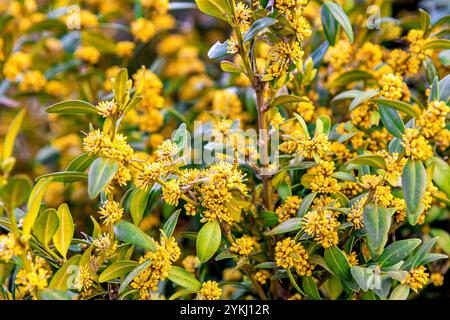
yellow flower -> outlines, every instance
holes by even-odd
[[[255,244],[255,239],[252,237],[244,235],[243,237],[236,239],[234,243],[231,245],[230,250],[232,252],[238,253],[240,255],[248,255],[253,251]]]
[[[293,14],[288,15],[288,20],[290,21],[291,25],[296,32],[296,36],[298,41],[301,42],[307,38],[311,36],[312,32],[311,26],[308,20],[303,16],[301,11],[299,9],[298,11],[294,10]]]
[[[359,264],[358,259],[358,254],[354,251],[352,251],[349,256],[347,253],[346,255],[351,266],[357,266]]]
[[[132,22],[131,23],[131,31],[134,37],[139,40],[143,42],[147,42],[154,36],[156,31],[153,22],[145,18],[138,18],[138,19]]]
[[[294,108],[297,113],[302,116],[302,117],[306,122],[310,122],[313,118],[314,114],[314,105],[313,103],[309,101],[310,102],[299,102],[295,104],[294,103]]]
[[[75,52],[75,56],[76,58],[92,64],[97,64],[100,58],[101,53],[100,52],[96,47],[90,46],[82,46],[78,48],[77,48]]]
[[[42,72],[36,70],[34,71],[29,71],[25,73],[24,74],[22,79],[19,85],[19,89],[23,92],[32,92],[36,93],[41,91],[45,86],[47,82],[46,78],[45,77],[42,73]]]
[[[355,229],[358,230],[364,227],[363,217],[364,209],[364,204],[367,199],[367,196],[365,196],[360,199],[354,202],[348,215],[347,216],[347,221],[353,223]]]
[[[295,268],[298,275],[303,276],[312,276],[313,265],[308,261],[309,255],[300,243],[297,243],[289,237],[281,241],[278,241],[275,248],[275,252],[276,264],[284,269],[288,269]]]
[[[99,130],[95,130],[90,132],[83,140],[83,147],[85,151],[91,155],[95,155],[101,152],[104,157],[110,158],[116,160],[120,162],[129,162],[133,155],[133,149],[129,146],[127,142],[127,138],[121,134],[116,134],[112,142],[110,137]]]
[[[361,64],[362,68],[370,72],[371,71],[380,64],[382,63],[383,54],[382,47],[378,45],[371,42],[365,42],[356,54],[356,58]]]
[[[179,147],[170,140],[167,140],[160,144],[155,152],[158,159],[158,161],[160,161],[167,164],[172,163],[174,160],[174,156],[176,156],[179,151]]]
[[[169,1],[167,0],[141,0],[142,6],[147,9],[153,10],[157,13],[163,15],[161,14],[165,14],[168,11],[169,7]]]
[[[430,279],[433,285],[437,287],[440,286],[442,286],[444,283],[444,276],[439,272],[435,272],[431,274]]]
[[[73,287],[75,290],[82,291],[86,291],[90,289],[91,288],[94,281],[94,277],[93,275],[90,267],[86,265],[80,265],[74,281]]]
[[[51,275],[49,268],[46,262],[43,258],[36,256],[31,263],[31,270],[29,271],[21,268],[18,272],[16,276],[15,282],[16,286],[16,298],[20,299],[30,295],[33,299],[37,299],[36,295],[37,291],[45,289],[48,285],[48,280]],[[30,256],[29,259],[33,259]]]
[[[140,264],[148,260],[151,260],[150,265],[137,276],[133,280],[130,286],[135,289],[139,289],[140,295],[140,299],[149,299],[150,295],[149,289],[150,290],[156,291],[158,286],[159,281],[166,279],[173,263],[180,257],[180,249],[173,237],[170,238],[162,237],[160,243],[155,241],[155,251],[146,253],[146,254],[138,260]]]
[[[375,104],[371,102],[367,102],[369,103],[364,103],[358,106],[351,111],[350,115],[352,124],[353,124],[357,127],[365,129],[369,129],[372,125],[372,114],[375,109]]]
[[[406,202],[405,200],[400,198],[394,197],[391,202],[391,206],[392,206],[396,209],[394,218],[395,218],[396,223],[400,223],[406,220],[407,213],[406,210]]]
[[[423,111],[420,117],[417,121],[417,125],[421,127],[423,134],[426,138],[430,138],[435,136],[440,131],[445,128],[447,115],[450,111],[450,107],[446,103],[442,101],[433,101],[428,104],[427,109]]]
[[[110,257],[117,249],[117,242],[112,240],[110,236],[107,234],[100,234],[98,237],[93,240],[92,244],[94,247],[97,254],[103,254],[107,257]]]
[[[134,48],[135,48],[135,43],[131,41],[121,41],[116,44],[117,55],[120,57],[132,57]]]
[[[103,101],[99,103],[96,107],[98,111],[98,113],[104,117],[110,117],[116,115],[118,111],[118,107],[115,101],[114,100],[110,100],[108,101]]]
[[[255,273],[255,277],[259,284],[263,285],[267,283],[267,279],[269,279],[270,275],[269,271],[265,270],[260,270],[262,271],[258,271]]]
[[[186,270],[189,272],[194,273],[196,269],[200,266],[201,263],[198,257],[197,256],[189,255],[183,259],[182,264],[185,270]]]
[[[23,249],[19,243],[17,243],[16,239],[12,233],[8,233],[7,235],[0,235],[0,260],[5,262],[7,263],[15,256],[21,255],[23,251]]]
[[[275,2],[275,6],[281,14],[291,10],[293,11],[298,10],[302,11],[301,10],[301,7],[307,4],[309,0],[276,0]]]
[[[135,184],[137,188],[145,190],[148,190],[149,186],[156,182],[157,180],[160,176],[165,174],[166,172],[164,165],[160,162],[154,162],[152,163],[147,163],[144,167],[142,171],[138,172],[138,173],[135,180]]]
[[[302,220],[303,230],[309,235],[313,237],[315,241],[322,245],[324,248],[328,248],[337,245],[339,241],[338,236],[338,231],[339,223],[331,210],[324,210],[314,210],[309,212],[304,216]]]
[[[179,200],[182,195],[182,191],[180,187],[180,181],[176,179],[171,179],[173,180],[166,181],[162,188],[162,197],[164,201],[168,204],[173,206],[177,206]]]
[[[107,200],[104,205],[104,206],[100,208],[99,213],[104,221],[107,225],[113,224],[121,219],[123,214],[124,210],[123,208],[120,208],[120,204],[118,202]]]
[[[385,150],[383,150],[378,153],[382,155],[386,163],[386,167],[385,178],[388,180],[392,180],[396,181],[402,175],[403,169],[407,161],[405,158],[399,159],[399,154],[397,153],[390,154]]]
[[[411,159],[420,160],[427,160],[433,155],[433,151],[431,147],[428,143],[426,139],[420,134],[419,130],[412,128],[407,128],[402,136],[401,144],[405,149],[406,156],[411,157]]]
[[[51,95],[59,97],[62,97],[68,94],[69,89],[66,86],[62,81],[55,80],[52,80],[48,81],[45,87],[46,92]]]
[[[380,95],[387,99],[389,99],[400,100],[402,97],[404,93],[402,93],[403,89],[404,89],[403,82],[401,77],[393,74],[391,73],[387,73],[389,74],[383,74],[380,79],[379,84],[381,88]]]
[[[208,281],[203,283],[197,296],[198,301],[199,300],[217,300],[221,297],[222,291],[219,287],[218,283],[215,281]]]
[[[349,63],[354,51],[353,47],[347,39],[339,41],[334,47],[328,49],[327,53],[325,57],[326,61],[329,61],[330,66],[335,70],[341,70],[345,65]]]
[[[283,222],[287,220],[296,216],[301,203],[301,198],[297,196],[288,196],[288,197],[284,203],[284,204],[278,207],[275,212],[277,214],[279,222]]]
[[[3,73],[7,79],[15,83],[19,74],[20,74],[30,66],[32,62],[32,59],[30,55],[22,51],[18,51],[10,55],[3,68]]]
[[[422,289],[424,285],[428,283],[429,274],[426,272],[426,268],[423,266],[419,266],[418,268],[411,270],[404,280],[400,283],[408,285],[409,287],[415,291]]]

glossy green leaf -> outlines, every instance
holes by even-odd
[[[40,176],[36,178],[36,182],[42,179],[51,178],[53,183],[54,182],[58,182],[71,183],[81,181],[87,181],[88,179],[88,174],[84,173],[85,172],[71,171],[65,171],[61,172],[56,172]]]
[[[334,2],[328,1],[327,0],[324,4],[342,28],[347,35],[350,42],[351,43],[353,43],[354,39],[354,37],[351,23],[348,17],[340,6],[340,5]]]
[[[71,161],[66,169],[66,173],[67,171],[71,171],[84,172],[90,166],[95,159],[96,158],[86,153],[84,153],[82,154]]]
[[[302,287],[309,299],[314,300],[321,300],[320,294],[317,287],[316,283],[314,281],[313,277],[302,277]]]
[[[32,188],[32,182],[30,178],[25,175],[20,174],[14,176],[9,179],[7,184],[2,191],[3,195],[2,193],[1,197],[6,203],[8,200],[12,208],[17,208],[21,206],[27,199],[29,195]]]
[[[405,130],[405,127],[402,119],[399,114],[397,110],[385,106],[381,103],[379,103],[378,108],[381,120],[383,124],[390,134],[402,140],[402,136]]]
[[[95,106],[87,102],[80,100],[70,100],[68,101],[59,102],[52,105],[45,110],[49,113],[68,114],[99,114]]]
[[[415,225],[424,207],[422,201],[424,195],[427,188],[427,180],[426,171],[421,161],[409,159],[406,164],[403,170],[402,177],[402,189],[407,208],[407,216],[409,224]]]
[[[291,232],[294,231],[301,229],[302,225],[301,223],[302,219],[300,218],[292,218],[283,222],[271,230],[267,232],[263,233],[266,235],[273,235]]]
[[[260,32],[266,28],[278,22],[276,21],[278,20],[269,17],[266,17],[259,19],[254,22],[249,29],[245,34],[243,41],[245,43],[251,40]]]
[[[147,205],[151,190],[149,189],[145,191],[146,190],[138,189],[134,189],[130,197],[130,211],[133,221],[134,225],[138,225],[142,219],[143,216]]]
[[[324,251],[324,256],[326,264],[328,265],[332,272],[334,274],[340,278],[349,281],[353,278],[352,277],[350,271],[350,265],[345,253],[335,246],[334,247],[326,248]]]
[[[197,280],[193,274],[187,271],[186,270],[176,266],[172,266],[170,270],[168,275],[168,279],[178,285],[184,288],[194,290],[199,290],[201,287],[201,283]]]
[[[109,266],[99,275],[98,280],[100,283],[109,281],[118,278],[122,277],[130,272],[137,266],[137,262],[136,261],[128,260],[121,260],[123,261],[118,261],[114,263]]]
[[[15,141],[18,133],[20,129],[23,119],[26,113],[26,109],[24,108],[20,110],[14,118],[9,127],[6,134],[4,142],[2,148],[2,154],[1,159],[4,160],[10,158],[13,152],[14,144]]]
[[[378,105],[382,105],[385,107],[391,108],[399,111],[404,113],[409,116],[418,118],[420,115],[418,111],[409,104],[405,102],[397,100],[387,99],[377,98],[379,99],[375,99],[375,101]]]
[[[207,222],[200,230],[197,237],[196,242],[196,249],[197,255],[201,262],[205,262],[209,260],[215,253],[219,247],[221,242],[221,230],[219,222],[217,220],[213,222]]]
[[[30,234],[33,226],[37,218],[41,204],[42,199],[46,191],[48,184],[52,181],[49,179],[42,179],[35,185],[31,192],[28,202],[28,211],[24,219],[22,228],[24,237],[28,237]]]
[[[59,226],[59,219],[57,213],[55,209],[51,208],[41,213],[36,220],[35,224],[33,228],[33,232],[38,240],[46,247],[50,242],[57,231]]]
[[[384,208],[376,206],[370,205],[364,209],[364,214],[363,219],[365,227],[367,232],[366,235],[367,243],[371,256],[375,259],[382,253],[388,238],[388,232],[391,225],[392,216],[395,210],[394,208]]]
[[[122,241],[145,249],[151,251],[155,251],[156,247],[153,239],[144,232],[138,227],[131,223],[126,221],[119,221],[114,226],[114,232],[118,239]]]
[[[62,256],[66,258],[67,253],[73,237],[74,231],[74,225],[73,221],[72,216],[68,207],[66,203],[59,205],[57,212],[59,223],[58,228],[56,232],[53,236],[53,242],[55,247]]]
[[[51,279],[48,287],[52,289],[56,289],[58,290],[65,291],[72,288],[76,275],[78,271],[78,265],[81,259],[81,255],[74,255],[63,264],[55,273]]]
[[[379,267],[389,267],[394,265],[401,261],[405,258],[421,243],[421,239],[407,239],[403,240],[400,240],[393,243],[386,247],[381,255],[378,260]]]
[[[171,237],[174,231],[177,224],[181,209],[178,209],[170,216],[164,224],[163,226],[163,230],[167,237]]]
[[[232,14],[231,6],[229,0],[195,0],[198,7],[202,12],[215,17],[221,19],[225,21],[230,21]]]
[[[116,161],[112,159],[102,158],[97,158],[92,164],[89,171],[88,180],[88,191],[90,198],[94,199],[99,194],[114,177],[118,169],[118,165]]]

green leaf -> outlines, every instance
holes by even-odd
[[[427,253],[421,263],[423,265],[425,265],[438,260],[443,260],[448,259],[448,255],[444,254],[434,253]]]
[[[13,152],[14,143],[21,126],[24,117],[26,112],[25,108],[21,109],[14,118],[9,127],[6,134],[4,142],[2,148],[2,155],[1,159],[6,160],[11,157],[11,156]]]
[[[304,120],[299,114],[295,113],[294,114],[294,115],[299,122],[305,136],[305,137],[310,138],[310,137],[306,122]]]
[[[377,98],[379,99],[375,99],[375,101],[378,105],[382,105],[386,107],[394,109],[404,113],[412,117],[418,118],[420,116],[419,112],[410,105],[408,103],[401,101],[397,100],[387,99]]]
[[[317,195],[317,192],[314,192],[309,194],[303,198],[297,213],[298,217],[302,218],[306,213]]]
[[[371,255],[374,259],[381,254],[386,243],[388,238],[388,232],[391,224],[392,216],[395,210],[394,208],[384,208],[376,206],[370,205],[364,209],[364,214],[363,219],[365,227],[367,232],[366,235],[367,243]]]
[[[22,230],[25,237],[28,237],[35,222],[38,215],[41,204],[42,199],[44,195],[48,185],[51,181],[48,179],[43,179],[38,182],[34,187],[31,192],[28,202],[28,211],[24,219],[23,226]]]
[[[440,229],[431,229],[431,234],[436,237],[438,237],[438,244],[441,249],[448,255],[450,255],[450,236],[448,232],[444,230]]]
[[[276,263],[274,262],[262,262],[264,263],[260,263],[255,266],[256,269],[273,269],[278,267]]]
[[[42,300],[72,300],[71,296],[66,292],[64,291],[52,289],[44,288],[46,289],[41,290],[39,293]]]
[[[172,142],[178,146],[179,150],[181,150],[184,152],[187,147],[187,146],[189,143],[188,139],[188,135],[189,135],[187,131],[186,124],[184,123],[182,123],[176,131],[173,137]]]
[[[66,173],[67,171],[71,171],[84,172],[90,166],[95,159],[95,157],[91,156],[87,153],[82,154],[71,161],[66,169]]]
[[[403,170],[402,177],[402,187],[404,198],[406,202],[408,222],[412,225],[415,225],[424,207],[422,201],[424,195],[427,187],[427,180],[426,171],[421,161],[409,159],[406,164]]]
[[[439,83],[437,75],[436,75],[433,80],[431,88],[431,90],[428,101],[430,102],[433,101],[439,100],[440,94]]]
[[[118,105],[122,107],[122,105],[126,103],[128,98],[129,98],[128,81],[128,72],[126,68],[122,68],[116,76],[114,80],[113,90],[114,92],[114,97],[118,104]]]
[[[324,255],[325,261],[331,270],[333,274],[344,280],[350,281],[352,278],[350,270],[350,265],[348,260],[346,256],[343,251],[336,247],[332,247],[324,249]]]
[[[450,48],[449,50],[445,50],[440,52],[439,55],[439,59],[442,64],[447,67],[450,66]]]
[[[353,43],[354,39],[354,37],[351,23],[348,17],[340,6],[339,4],[332,2],[328,1],[323,4],[325,5],[336,20],[342,27],[344,31],[347,35],[350,42],[351,43]]]
[[[405,258],[421,243],[421,239],[404,239],[406,240],[401,240],[393,243],[386,247],[378,260],[379,267],[389,267],[394,265],[401,261]]]
[[[367,268],[365,268],[358,266],[352,266],[350,269],[351,274],[353,278],[361,289],[364,291],[368,291],[371,285],[374,275],[372,270]]]
[[[420,24],[421,28],[424,33],[424,35],[427,35],[429,33],[431,24],[431,19],[429,13],[421,9],[419,9],[420,15]]]
[[[321,300],[320,294],[318,290],[317,286],[312,277],[302,277],[302,287],[309,299],[314,300]]]
[[[229,22],[232,16],[232,12],[230,4],[227,0],[195,0],[198,7],[202,12],[220,19]]]
[[[32,182],[28,176],[22,174],[16,175],[9,179],[8,183],[2,191],[3,195],[0,197],[4,199],[3,201],[9,201],[12,208],[17,208],[21,206],[27,199],[29,195],[32,188]]]
[[[251,40],[260,32],[266,28],[278,22],[276,21],[278,20],[269,17],[265,17],[255,21],[246,33],[243,39],[243,43],[245,43]]]
[[[129,222],[125,221],[119,221],[114,226],[114,232],[117,237],[121,241],[143,248],[150,251],[154,251],[156,249],[154,241],[151,237],[146,234],[139,228],[133,224]]]
[[[180,290],[176,292],[168,298],[170,299],[168,300],[174,300],[182,297],[188,295],[193,294],[198,292],[198,290],[184,289],[185,290]]]
[[[367,155],[363,155],[355,157],[348,162],[347,165],[351,164],[356,165],[373,166],[381,169],[385,169],[386,168],[386,164],[384,159],[382,156],[373,154],[365,154]]]
[[[420,265],[427,254],[433,247],[438,240],[438,237],[435,237],[422,244],[416,252],[412,257],[408,258],[402,266],[402,269],[406,270],[410,270],[416,268]]]
[[[450,167],[447,162],[446,162],[440,158],[436,157],[432,157],[432,159],[434,163],[433,182],[438,186],[440,190],[444,192],[449,199],[450,197]]]
[[[285,221],[280,224],[271,230],[267,232],[264,233],[264,235],[273,235],[291,232],[294,231],[301,229],[302,225],[301,223],[302,219],[300,218],[292,218],[290,219]]]
[[[35,224],[33,228],[36,238],[45,246],[47,246],[58,229],[59,225],[59,221],[57,213],[55,209],[51,208],[41,213],[36,220]]]
[[[220,64],[221,69],[225,72],[236,73],[240,73],[244,72],[242,68],[235,64],[231,62],[227,61],[221,61]]]
[[[71,100],[67,101],[59,102],[52,105],[46,109],[47,113],[70,114],[99,114],[95,106],[87,102],[80,100]]]
[[[291,103],[304,102],[310,102],[310,101],[307,97],[303,97],[292,95],[280,95],[273,99],[270,105],[273,106],[277,106]]]
[[[56,172],[40,176],[36,178],[36,182],[42,179],[51,178],[53,183],[54,182],[58,182],[71,183],[81,181],[87,181],[88,179],[88,174],[84,173],[85,172],[73,171],[65,171],[61,172]]]
[[[280,182],[277,187],[277,192],[281,199],[284,201],[290,196],[292,196],[292,193],[289,184],[285,181]]]
[[[350,83],[358,81],[361,81],[373,79],[373,75],[367,72],[360,70],[353,70],[342,73],[337,79],[336,79],[332,82],[330,86],[333,87],[337,87],[344,86]]]
[[[88,180],[88,192],[91,199],[97,198],[97,196],[114,177],[118,169],[118,165],[116,161],[112,159],[104,158],[97,158],[92,164],[89,171]]]
[[[138,189],[134,189],[130,197],[130,211],[133,221],[134,225],[138,225],[142,219],[143,216],[147,205],[151,190],[151,189],[146,190]]]
[[[322,24],[325,37],[328,42],[333,46],[336,44],[336,40],[339,29],[339,24],[330,11],[327,6],[323,5],[320,11]]]
[[[75,255],[66,261],[56,272],[51,279],[48,288],[53,289],[64,291],[71,289],[77,273],[78,271],[78,265],[81,259],[81,255]]]
[[[221,230],[219,222],[217,220],[213,222],[207,222],[200,230],[197,237],[196,242],[196,249],[197,255],[201,262],[206,262],[212,257],[219,247],[221,242]]]
[[[186,270],[176,266],[172,266],[170,270],[167,278],[171,281],[180,286],[187,289],[195,290],[199,290],[201,287],[201,283],[195,278],[193,274],[187,271]]]
[[[133,280],[136,277],[142,272],[146,269],[148,268],[152,261],[150,258],[142,263],[136,266],[123,280],[119,288],[118,293],[121,294],[128,286]]]
[[[397,110],[385,106],[381,103],[379,103],[378,108],[381,120],[383,124],[388,131],[390,133],[397,138],[402,139],[402,135],[405,131],[405,127],[403,122]]]
[[[228,41],[225,41],[222,43],[218,41],[209,49],[208,54],[208,58],[211,59],[218,59],[223,57],[227,55],[228,53]]]
[[[405,300],[408,298],[410,291],[409,285],[401,284],[399,285],[393,289],[389,297],[389,300]]]
[[[113,279],[122,277],[130,272],[137,266],[137,262],[136,261],[128,260],[124,260],[122,261],[118,261],[114,263],[109,266],[100,274],[98,278],[98,282],[103,283],[101,282],[106,282]]]
[[[180,208],[173,213],[172,214],[164,224],[163,229],[163,230],[167,237],[171,237],[175,229],[181,210]]]
[[[432,39],[424,45],[423,49],[425,50],[432,49],[450,49],[450,40],[446,39]]]
[[[139,96],[134,96],[129,102],[124,109],[123,112],[124,115],[128,114],[128,113],[134,109],[144,100],[143,97]]]
[[[66,258],[67,253],[73,237],[74,231],[74,225],[73,221],[72,216],[68,207],[66,203],[59,205],[58,209],[57,214],[59,222],[58,228],[56,232],[53,236],[53,242],[55,247],[62,256]]]

